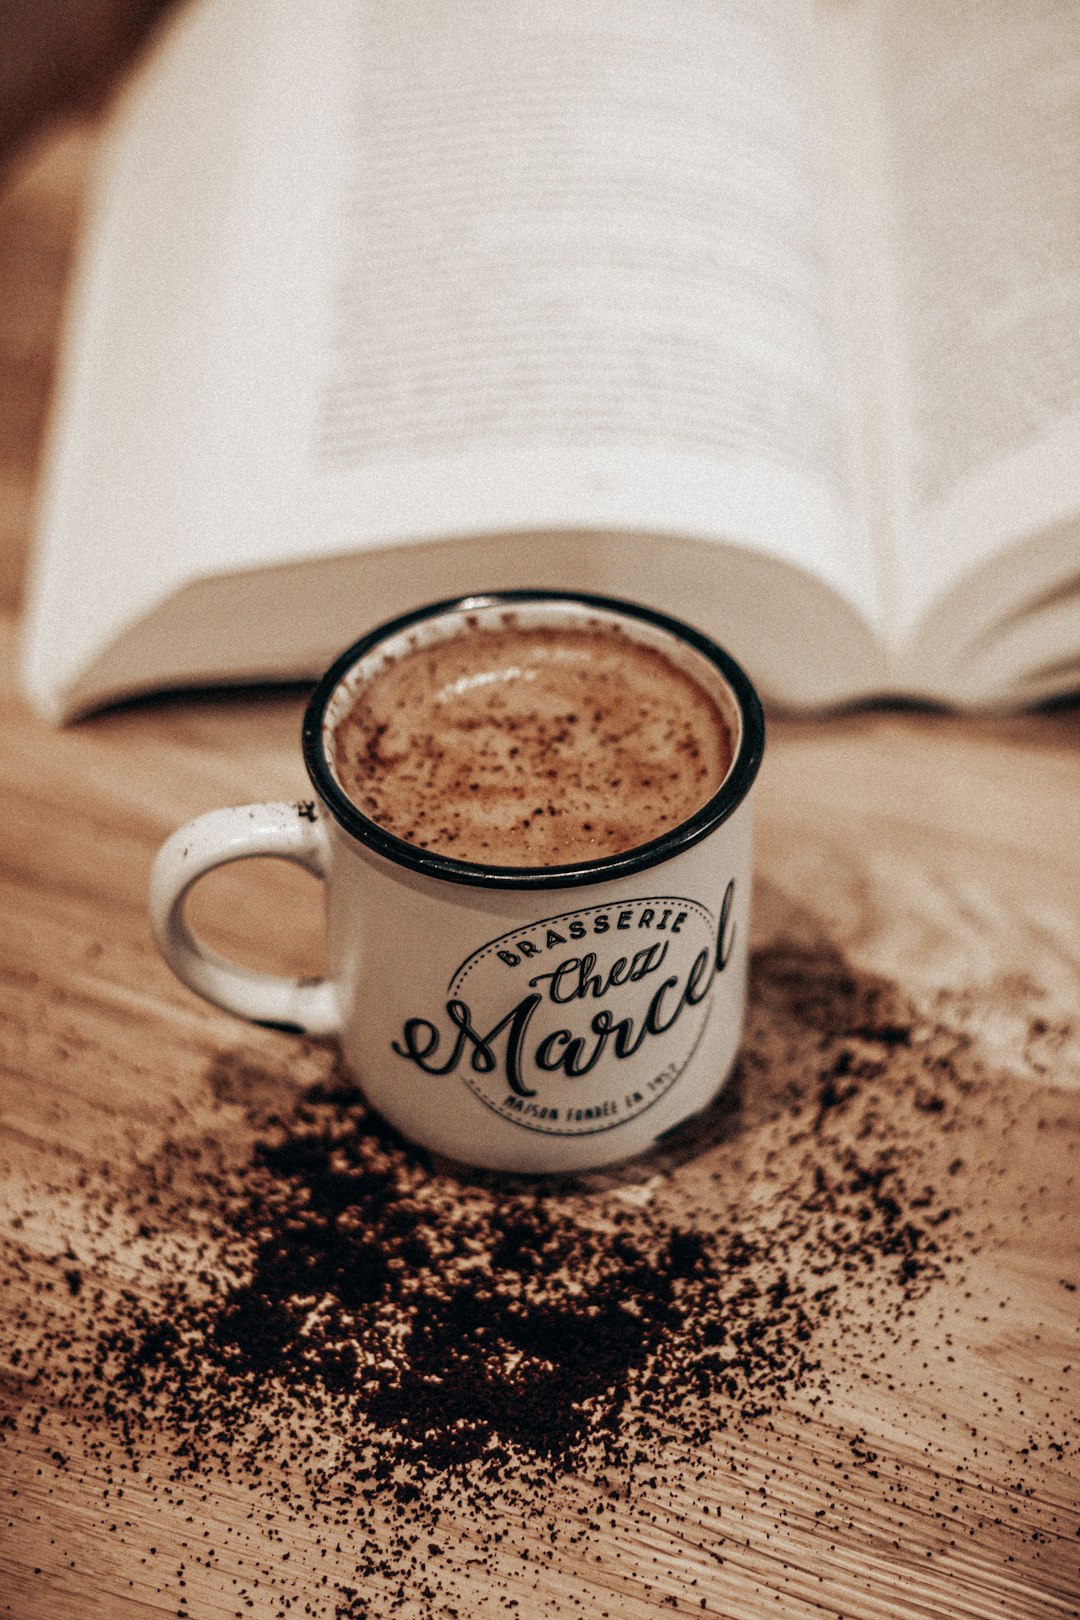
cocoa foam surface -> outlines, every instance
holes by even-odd
[[[344,790],[367,816],[406,842],[467,862],[538,867],[573,863],[615,854],[648,842],[691,817],[721,786],[734,752],[728,726],[714,699],[661,652],[604,628],[513,627],[465,631],[449,640],[406,652],[376,673],[335,730],[335,769]]]

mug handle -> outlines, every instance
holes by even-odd
[[[166,961],[183,982],[211,1003],[263,1026],[314,1036],[330,1036],[340,1032],[340,1014],[331,980],[303,979],[269,974],[237,964],[209,948],[192,933],[183,914],[187,893],[198,879],[215,868],[249,857],[268,856],[292,861],[323,880],[328,876],[330,853],[327,833],[316,804],[295,802],[255,804],[211,811],[193,819],[171,835],[154,860],[149,887],[149,914],[154,937]]]

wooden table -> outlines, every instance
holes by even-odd
[[[10,180],[0,207],[0,776],[5,811],[0,826],[0,1235],[0,1615],[57,1620],[67,1616],[698,1613],[727,1616],[1065,1616],[1080,1609],[1080,1160],[1080,708],[997,721],[884,711],[810,722],[774,721],[759,793],[754,983],[740,1093],[694,1143],[579,1194],[591,1209],[691,1209],[702,1230],[739,1220],[724,1199],[745,1199],[746,1230],[798,1216],[797,1167],[883,1140],[906,1159],[903,1219],[926,1237],[932,1204],[940,1233],[935,1262],[907,1292],[892,1272],[870,1290],[814,1214],[810,1250],[824,1244],[839,1287],[833,1319],[810,1324],[815,1374],[699,1445],[691,1467],[677,1412],[662,1418],[658,1468],[613,1499],[581,1467],[549,1481],[530,1509],[450,1494],[434,1555],[420,1520],[326,1512],[272,1477],[209,1466],[173,1487],[167,1446],[135,1468],[104,1418],[80,1411],[77,1384],[52,1376],[43,1345],[68,1372],[108,1323],[159,1289],[161,1253],[125,1228],[136,1166],[217,1149],[242,1162],[267,1121],[332,1072],[331,1050],[242,1025],[189,996],[154,954],[143,897],[153,850],[180,820],[216,804],[302,795],[297,692],[153,702],[56,733],[32,716],[15,691],[13,656],[40,437],[90,135],[77,129],[52,140]],[[280,969],[311,970],[321,953],[317,885],[296,872],[261,865],[215,878],[198,900],[201,925],[220,943]],[[919,1175],[934,1180],[930,1203],[917,1197]],[[867,1220],[896,1219],[878,1200]],[[182,1272],[182,1238],[167,1251]]]

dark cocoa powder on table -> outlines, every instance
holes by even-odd
[[[305,1612],[366,1615],[366,1581],[448,1604],[464,1573],[438,1535],[442,1516],[466,1517],[476,1557],[494,1557],[510,1525],[527,1523],[570,1478],[624,1513],[703,1472],[703,1460],[786,1408],[808,1417],[828,1404],[838,1341],[849,1364],[902,1340],[917,1302],[947,1282],[957,1287],[972,1241],[957,1200],[966,1167],[958,1147],[983,1073],[962,1036],[923,1019],[896,988],[820,951],[778,946],[757,956],[742,1068],[720,1104],[662,1152],[623,1170],[562,1183],[493,1177],[435,1163],[382,1128],[326,1058],[326,1077],[285,1108],[282,1083],[226,1056],[207,1075],[224,1122],[218,1140],[176,1138],[133,1179],[84,1173],[82,1217],[34,1338],[16,1354],[22,1395],[8,1424],[16,1433],[64,1418],[102,1472],[106,1518],[129,1472],[171,1497],[222,1477],[272,1499],[285,1518],[348,1535],[349,1578],[336,1574]],[[588,1527],[553,1525],[550,1543],[588,1537]],[[117,1224],[133,1229],[133,1248],[118,1252]],[[116,1287],[125,1265],[136,1267],[132,1287]],[[872,1452],[853,1447],[854,1465],[871,1466]]]

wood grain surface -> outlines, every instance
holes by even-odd
[[[214,1465],[181,1473],[150,1398],[138,1462],[74,1377],[106,1322],[160,1296],[162,1266],[179,1275],[196,1260],[184,1229],[158,1241],[131,1224],[132,1189],[148,1166],[217,1150],[241,1163],[267,1125],[334,1072],[331,1048],[247,1026],[196,1001],[155,955],[143,895],[154,849],[185,818],[218,804],[303,795],[297,691],[152,701],[51,732],[24,707],[12,672],[33,496],[65,282],[93,132],[72,127],[27,157],[0,200],[0,1304],[0,1614],[32,1620],[95,1616],[622,1614],[1052,1617],[1080,1611],[1080,1269],[1077,1180],[1080,1115],[1080,708],[986,721],[892,710],[799,722],[773,717],[758,799],[754,972],[746,1050],[738,1087],[713,1120],[672,1154],[556,1197],[561,1211],[649,1208],[730,1232],[742,1200],[748,1233],[768,1218],[795,1229],[801,1170],[881,1142],[905,1171],[910,1220],[918,1225],[920,1176],[940,1205],[936,1258],[914,1290],[883,1274],[871,1285],[834,1244],[835,1313],[810,1324],[815,1373],[690,1447],[676,1411],[656,1420],[652,1467],[633,1466],[619,1490],[579,1465],[551,1475],[539,1491],[483,1495],[448,1483],[437,1539],[392,1494],[347,1510],[306,1492],[283,1434],[280,1473]],[[322,945],[318,885],[268,862],[211,879],[197,898],[199,924],[220,946],[272,967],[317,971]],[[452,1200],[453,1173],[432,1172]]]

